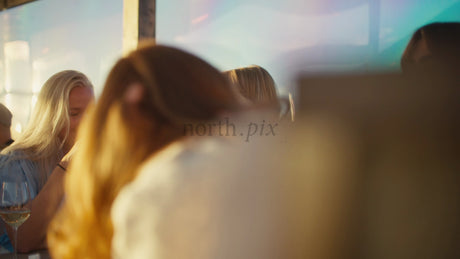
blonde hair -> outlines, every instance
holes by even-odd
[[[205,121],[218,117],[221,113],[239,110],[243,105],[236,89],[232,88],[222,74],[209,64],[195,56],[177,49],[163,46],[146,45],[116,63],[109,75],[100,98],[96,106],[89,108],[88,115],[83,121],[78,134],[79,147],[69,168],[65,186],[66,192],[66,202],[51,224],[48,233],[48,242],[52,256],[58,258],[110,258],[110,254],[113,229],[110,214],[112,203],[122,187],[135,178],[139,166],[150,156],[171,143],[182,138],[185,123]],[[126,92],[134,85],[140,85],[144,91],[141,99],[135,108],[126,102]]]
[[[269,73],[263,68],[254,64],[253,66],[239,68],[227,71],[224,72],[224,73],[232,83],[239,87],[240,93],[245,97],[251,101],[255,103],[278,103],[278,98],[275,83],[273,79]]]
[[[29,122],[24,131],[16,140],[13,144],[3,150],[2,153],[11,155],[9,160],[23,159],[27,159],[37,163],[39,172],[40,188],[44,185],[49,175],[56,164],[63,157],[62,148],[69,134],[68,130],[70,122],[69,113],[69,96],[72,89],[78,86],[87,87],[93,89],[92,85],[88,78],[82,73],[74,70],[66,70],[55,74],[48,79],[44,84],[38,96],[37,102],[33,111]],[[66,127],[67,131],[62,139],[57,135]]]

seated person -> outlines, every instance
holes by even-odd
[[[111,249],[112,236],[115,230],[110,215],[113,202],[122,188],[136,178],[139,170],[145,162],[155,158],[160,151],[177,145],[181,148],[187,148],[188,144],[185,130],[187,125],[203,125],[222,116],[244,109],[244,99],[220,72],[200,58],[175,48],[147,44],[117,62],[110,72],[98,103],[88,114],[79,133],[79,147],[72,159],[65,185],[66,193],[66,201],[49,228],[48,239],[52,258],[112,258]],[[160,172],[151,170],[152,175]]]
[[[70,159],[70,152],[75,142],[77,128],[88,104],[94,99],[93,86],[85,75],[77,71],[67,70],[55,74],[46,81],[41,90],[30,120],[24,131],[13,144],[3,150],[0,156],[0,177],[4,179],[12,174],[22,174],[28,185],[30,193],[33,199],[27,206],[31,211],[31,216],[18,230],[18,242],[15,246],[19,252],[27,252],[33,250],[46,248],[46,231],[49,223],[60,205],[63,195],[63,188],[64,170]],[[12,236],[12,229],[3,223],[1,245],[10,250],[12,249],[8,236]]]
[[[271,75],[263,68],[259,66],[254,65],[254,66],[239,68],[223,72],[229,78],[231,82],[238,86],[241,94],[245,97],[252,102],[257,103],[266,103],[277,102],[278,98],[275,83]]]
[[[274,80],[268,71],[262,67],[255,65],[252,66],[239,68],[223,72],[228,79],[239,88],[241,94],[251,102],[257,105],[268,105],[280,110],[280,117],[284,117],[285,115],[290,114],[293,116],[293,104],[291,98],[279,98],[277,92],[275,82]]]
[[[415,31],[404,52],[401,59],[401,65],[403,73],[410,73],[422,70],[427,71],[442,72],[452,75],[456,75],[460,74],[460,22],[438,22],[425,25]]]
[[[12,115],[10,111],[9,111],[7,107],[0,103],[0,151],[11,144],[13,141],[11,138],[11,131],[10,131]]]

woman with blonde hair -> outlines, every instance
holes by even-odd
[[[260,66],[256,65],[238,68],[222,72],[229,79],[231,83],[237,86],[241,94],[247,99],[257,106],[265,106],[279,111],[279,115],[280,119],[290,116],[290,120],[294,121],[294,104],[291,96],[285,97],[279,97],[277,93],[275,81],[267,70]]]
[[[236,89],[232,88],[222,74],[213,67],[196,56],[174,48],[163,46],[146,45],[118,61],[109,74],[103,91],[97,104],[85,120],[79,134],[81,141],[70,166],[65,186],[66,190],[66,202],[51,224],[48,234],[51,255],[56,258],[111,258],[111,245],[114,229],[110,216],[112,204],[121,189],[136,177],[139,169],[144,162],[175,142],[182,142],[186,137],[185,126],[200,124],[217,118],[225,114],[240,110],[242,106],[242,99]]]
[[[87,106],[94,98],[93,87],[90,81],[83,73],[72,70],[66,70],[55,74],[46,81],[39,94],[37,102],[29,122],[23,133],[19,136],[13,144],[3,150],[0,156],[0,178],[5,179],[12,177],[23,177],[27,182],[32,200],[28,205],[31,210],[31,216],[18,230],[18,244],[16,244],[18,251],[25,252],[46,247],[46,232],[48,224],[56,211],[62,199],[62,192],[63,170],[70,159],[70,155],[66,156],[74,145],[76,133],[80,120]],[[5,232],[2,237],[2,246],[10,250],[12,247]],[[12,233],[10,227],[5,225],[7,232]]]
[[[245,97],[252,102],[257,103],[277,103],[278,99],[275,83],[271,75],[262,67],[255,65],[251,65],[253,66],[238,68],[223,72],[229,79],[229,80],[239,88],[241,94]]]

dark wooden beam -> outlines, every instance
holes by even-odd
[[[31,2],[37,1],[35,0],[0,0],[0,11],[10,8],[14,7]]]
[[[37,0],[5,0],[5,6],[6,8],[10,8],[24,4],[35,1]]]
[[[156,3],[155,5],[156,0],[139,0],[139,38],[140,40],[145,39],[154,39],[155,37],[155,13],[156,7],[155,9]]]
[[[155,0],[123,0],[123,53],[126,54],[135,49],[140,41],[148,39],[155,40],[155,24],[156,2]]]

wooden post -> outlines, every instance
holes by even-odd
[[[153,40],[155,39],[155,12],[156,0],[123,0],[123,55],[127,54],[136,48],[140,40],[150,39]]]
[[[139,38],[140,40],[145,39],[154,39],[155,37],[155,14],[156,10],[155,5],[156,0],[139,0]]]

